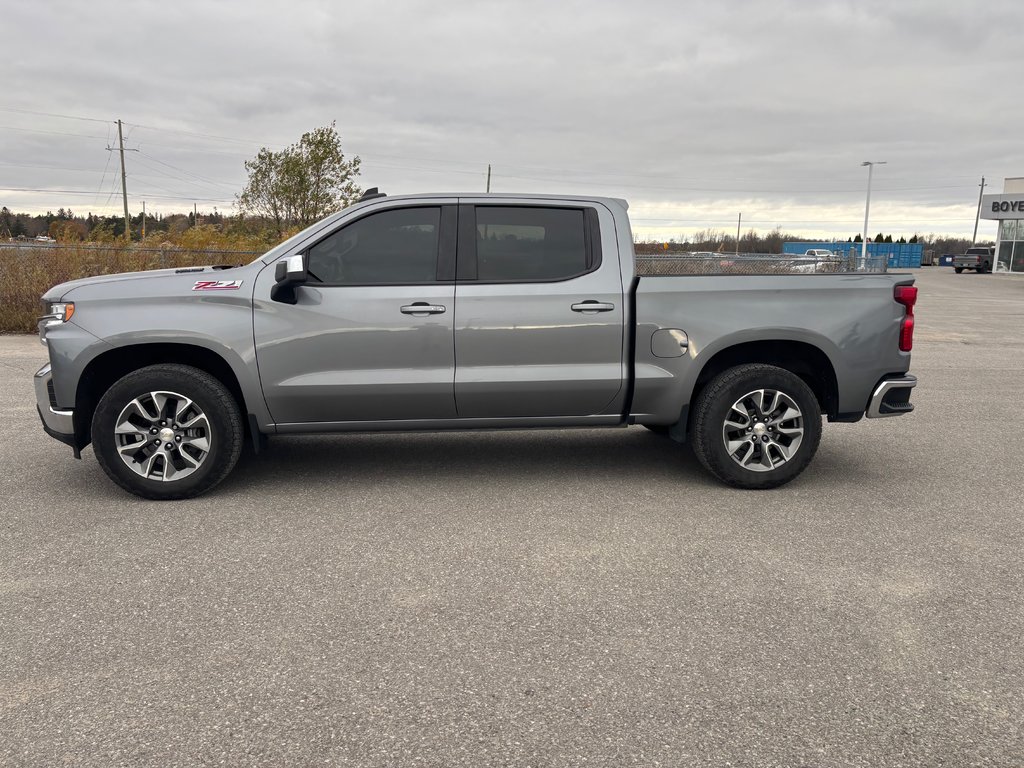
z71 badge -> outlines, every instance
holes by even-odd
[[[206,280],[204,281],[196,281],[192,289],[194,291],[209,291],[232,290],[238,290],[241,286],[244,280],[222,280],[220,281]]]

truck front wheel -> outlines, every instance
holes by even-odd
[[[92,441],[98,462],[109,477],[125,490],[148,499],[181,499],[199,495],[219,483],[233,468],[240,456],[244,435],[244,427],[238,403],[221,382],[203,370],[181,364],[160,364],[146,367],[127,374],[112,385],[99,401],[92,419]]]
[[[728,369],[716,377],[702,390],[695,403],[691,438],[693,450],[703,465],[723,483],[742,489],[767,489],[780,486],[792,480],[804,470],[816,452],[821,437],[821,411],[814,393],[803,380],[788,370],[766,364],[747,364]]]

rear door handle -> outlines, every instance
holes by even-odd
[[[435,305],[424,302],[415,302],[410,305],[405,305],[400,308],[401,313],[417,316],[424,316],[434,314],[442,314],[446,312],[446,307],[443,305]]]
[[[603,312],[611,311],[615,309],[615,305],[611,303],[598,302],[594,300],[589,300],[573,304],[570,306],[573,311],[586,313]]]

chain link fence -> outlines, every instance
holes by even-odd
[[[668,254],[636,254],[636,274],[643,276],[728,275],[775,275],[882,272],[887,271],[887,260],[884,256],[863,258],[858,255],[825,257],[797,256],[774,254],[728,254],[703,252]]]

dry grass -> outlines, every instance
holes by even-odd
[[[239,264],[251,261],[259,252],[208,250],[194,250],[180,247],[142,248],[135,246],[82,244],[51,247],[0,247],[0,333],[28,333],[36,331],[36,322],[41,310],[40,296],[53,286],[69,280],[98,275],[166,268],[215,264]]]

